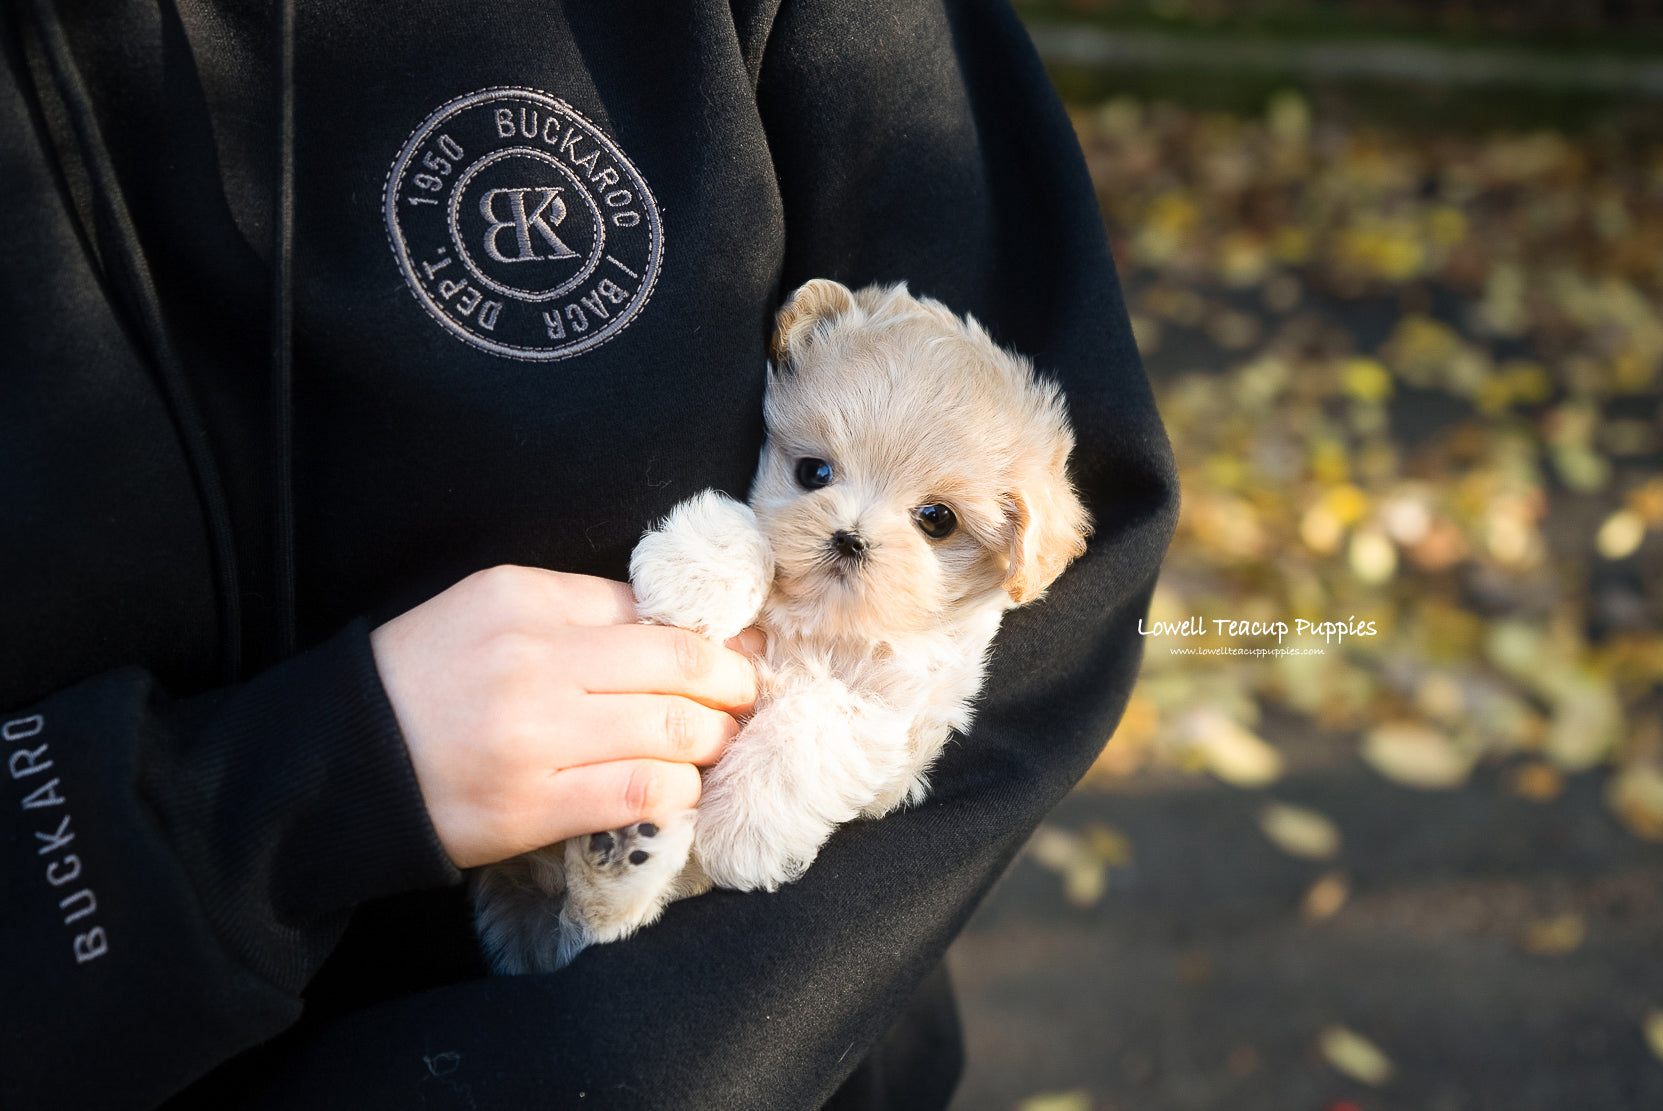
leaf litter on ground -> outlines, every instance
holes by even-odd
[[[1607,805],[1635,837],[1663,840],[1663,743],[1654,743],[1663,706],[1663,412],[1663,145],[1654,134],[1450,131],[1373,126],[1325,117],[1295,92],[1279,93],[1259,117],[1120,98],[1071,110],[1104,213],[1142,349],[1178,461],[1184,504],[1150,619],[1204,617],[1201,635],[1151,637],[1127,715],[1085,782],[1089,790],[1149,772],[1207,774],[1247,790],[1282,779],[1289,761],[1259,718],[1269,710],[1306,719],[1338,754],[1354,751],[1385,780],[1420,789],[1455,789],[1487,762],[1507,765],[1499,789],[1544,803],[1562,794],[1566,778],[1608,768]],[[1372,623],[1370,636],[1226,635],[1211,620]],[[1352,304],[1388,318],[1380,339],[1365,345],[1336,310]],[[1310,649],[1309,654],[1196,656],[1171,649]],[[1404,436],[1403,423],[1418,407],[1447,414],[1435,428]]]

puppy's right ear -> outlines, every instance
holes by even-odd
[[[1084,553],[1092,527],[1089,514],[1068,479],[1066,461],[1072,446],[1072,435],[1064,431],[1056,436],[1048,466],[1020,487],[1006,495],[1006,511],[1009,528],[1008,568],[1005,588],[1014,603],[1020,605],[1037,599],[1072,561]]]
[[[805,283],[794,292],[777,314],[775,331],[770,344],[770,354],[776,366],[783,367],[799,352],[817,324],[831,321],[855,308],[852,291],[842,284],[830,279],[816,278]]]

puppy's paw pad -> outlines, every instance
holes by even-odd
[[[673,825],[667,831],[654,822],[643,822],[590,835],[584,848],[584,863],[595,873],[622,876],[658,858],[684,857],[683,845],[691,840],[690,830],[685,836],[676,836],[680,826]]]

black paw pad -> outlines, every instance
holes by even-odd
[[[636,850],[630,853],[629,858],[630,863],[638,865],[646,862],[649,858],[649,853],[642,850]]]
[[[640,835],[647,838],[653,838],[658,832],[658,827],[652,823],[644,822],[639,824],[637,828]]]
[[[589,841],[589,847],[592,852],[601,853],[610,851],[614,844],[612,834],[605,832],[600,832],[592,835]]]

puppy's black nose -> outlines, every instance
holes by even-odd
[[[833,534],[831,538],[832,545],[843,558],[858,559],[865,555],[869,546],[865,538],[858,533],[840,529]]]

